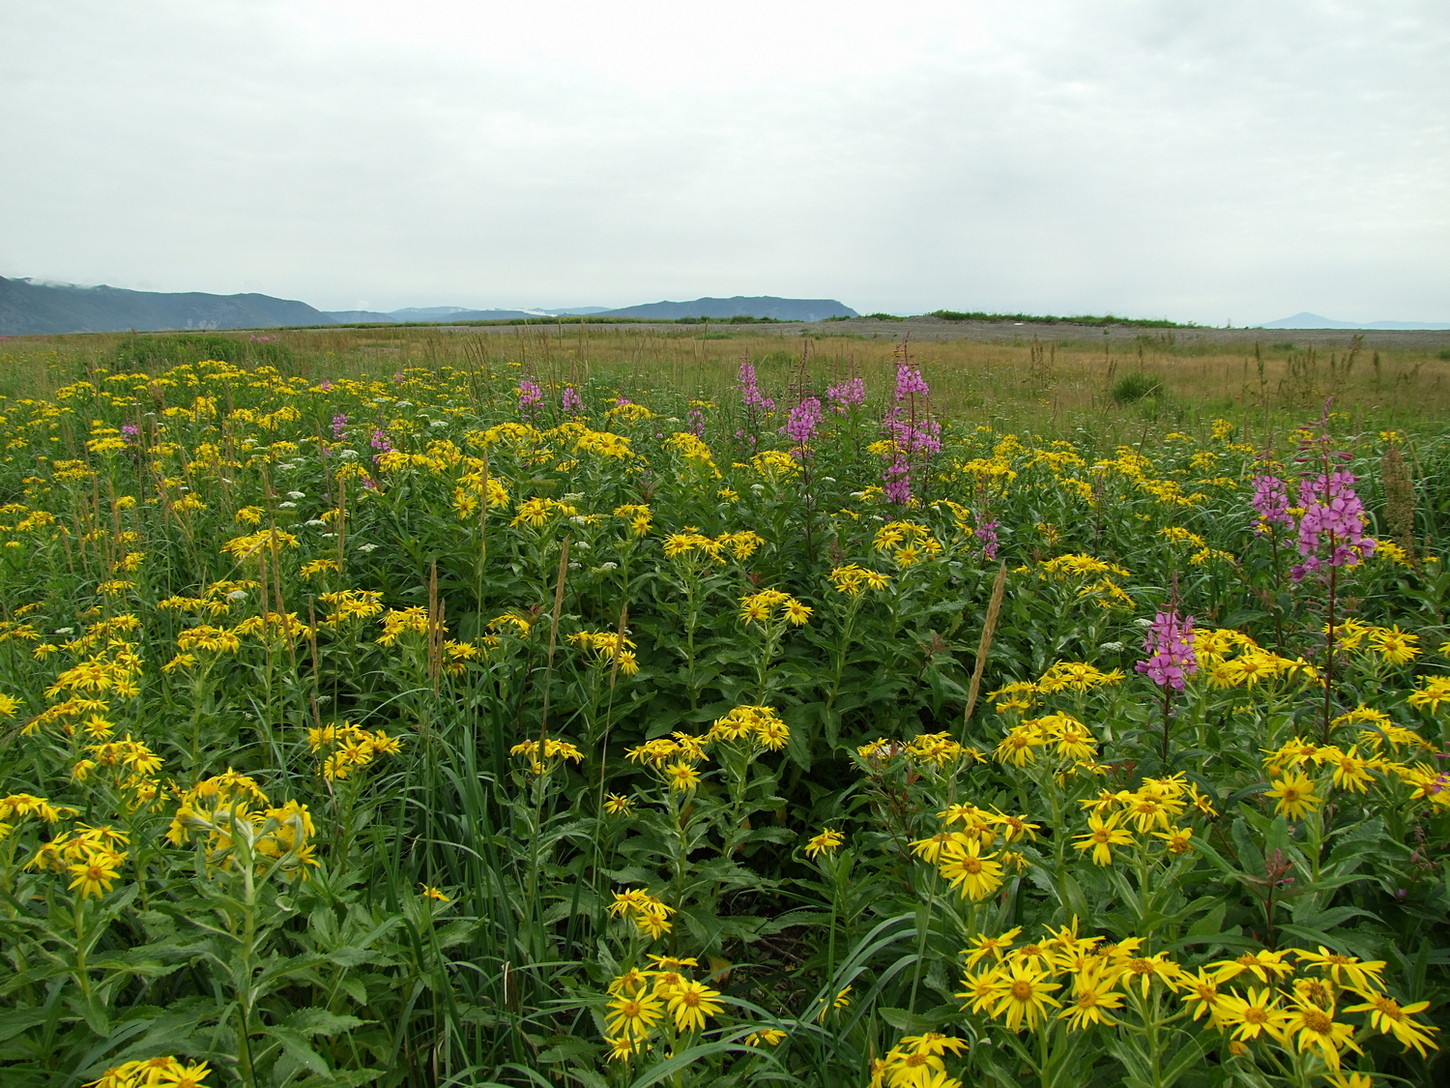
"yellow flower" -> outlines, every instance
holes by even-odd
[[[1350,986],[1364,994],[1375,990],[1380,980],[1381,973],[1386,965],[1386,961],[1362,961],[1356,957],[1331,952],[1320,944],[1316,953],[1296,948],[1293,952],[1300,962],[1320,971],[1337,984]]]
[[[1416,645],[1419,636],[1401,631],[1396,625],[1390,628],[1374,628],[1369,632],[1368,639],[1371,645],[1384,659],[1392,664],[1403,664],[1413,660],[1420,652]]]
[[[1178,827],[1174,826],[1163,832],[1153,832],[1154,837],[1162,838],[1167,845],[1168,852],[1176,855],[1186,853],[1191,849],[1192,829],[1187,827]]]
[[[641,1040],[647,1036],[664,1011],[664,1005],[659,998],[650,993],[620,994],[608,1003],[609,1014],[606,1019],[607,1031],[613,1036]]]
[[[1292,1036],[1297,1048],[1301,1053],[1311,1049],[1317,1050],[1330,1069],[1340,1068],[1340,1052],[1346,1047],[1358,1053],[1363,1052],[1354,1041],[1354,1028],[1348,1024],[1336,1022],[1331,1011],[1310,1003],[1296,1002],[1289,1011],[1284,1027],[1285,1039]]]
[[[605,811],[612,815],[625,815],[629,814],[633,806],[632,800],[626,796],[614,793],[608,793],[604,805]]]
[[[1093,972],[1085,971],[1075,975],[1071,999],[1067,1007],[1058,1014],[1058,1018],[1068,1021],[1069,1030],[1084,1030],[1094,1024],[1112,1025],[1116,1022],[1109,1013],[1122,1007],[1124,995],[1112,989],[1112,982]]]
[[[68,888],[78,890],[82,898],[98,897],[108,892],[119,875],[119,867],[124,860],[124,855],[106,850],[96,850],[87,854],[82,860],[67,867],[73,878]]]
[[[1314,793],[1314,781],[1308,777],[1301,775],[1285,776],[1279,780],[1275,788],[1267,791],[1265,796],[1276,799],[1275,813],[1292,820],[1302,819],[1305,814],[1322,803],[1322,798]]]
[[[424,884],[420,885],[424,897],[433,900],[446,904],[453,900],[437,888]]]
[[[1049,995],[1060,988],[1059,984],[1047,982],[1047,973],[1019,963],[999,972],[998,990],[991,1015],[1004,1019],[1009,1030],[1018,1031],[1024,1026],[1029,1030],[1034,1030],[1044,1021],[1049,1006],[1060,1009],[1061,1003]]]
[[[764,1046],[776,1046],[786,1038],[786,1032],[779,1029],[767,1028],[762,1028],[747,1035],[745,1041],[747,1046],[758,1048]]]
[[[664,773],[672,790],[687,790],[694,789],[701,782],[701,776],[693,765],[683,760],[678,760],[664,768]]]
[[[1277,1000],[1268,989],[1251,989],[1246,999],[1235,994],[1222,997],[1219,1004],[1220,1020],[1225,1027],[1233,1027],[1233,1039],[1238,1040],[1255,1039],[1263,1032],[1281,1042],[1285,1040],[1285,1033],[1289,1017],[1277,1004]]]
[[[1117,826],[1117,815],[1104,819],[1097,815],[1089,815],[1089,832],[1075,837],[1074,848],[1083,851],[1091,849],[1093,862],[1101,867],[1112,864],[1112,846],[1130,845],[1133,841],[1131,833]]]
[[[975,838],[963,842],[961,837],[954,837],[943,845],[937,865],[939,870],[964,897],[977,902],[986,898],[1003,884],[1003,870],[1001,864],[993,859],[998,855],[980,856],[980,844]]]
[[[1412,1047],[1423,1057],[1427,1056],[1427,1048],[1439,1049],[1430,1034],[1440,1030],[1435,1026],[1416,1023],[1409,1019],[1410,1015],[1425,1010],[1429,1004],[1426,1000],[1401,1007],[1395,1000],[1383,994],[1360,991],[1365,1000],[1362,1004],[1345,1007],[1345,1013],[1362,1011],[1369,1012],[1371,1025],[1384,1033],[1392,1035],[1408,1049]]]
[[[677,1032],[703,1030],[706,1017],[718,1015],[724,1007],[715,999],[720,998],[720,993],[696,981],[690,980],[673,989],[668,999],[668,1008],[674,1019]]]
[[[839,830],[827,828],[810,839],[805,848],[806,855],[814,858],[823,854],[832,855],[844,843],[844,836]]]

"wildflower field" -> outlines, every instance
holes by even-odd
[[[822,349],[760,372],[746,354],[710,383],[678,352],[648,380],[480,339],[369,371],[239,336],[229,361],[53,346],[0,400],[0,1084],[28,1086],[821,1086],[1430,1086],[1450,1080],[1440,1047],[1450,996],[1450,804],[1449,433],[1430,416],[1390,425],[1336,404],[1272,405],[1247,393],[1218,417],[1132,405],[1100,427],[1020,425],[933,394],[965,379],[904,345],[868,369]],[[635,361],[660,345],[635,333]]]

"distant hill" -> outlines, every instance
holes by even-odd
[[[436,323],[500,320],[522,320],[554,315],[537,311],[507,310],[473,310],[456,307],[436,307],[423,309],[411,308],[388,312],[358,311],[325,311],[325,317],[341,324],[400,323],[416,322]]]
[[[1259,327],[1267,329],[1352,329],[1375,330],[1437,330],[1450,329],[1450,322],[1426,322],[1378,321],[1362,324],[1333,319],[1307,312],[1300,312],[1292,316],[1265,323]]]
[[[255,328],[288,325],[331,324],[331,319],[305,303],[252,293],[231,295],[143,292],[103,286],[88,287],[44,284],[25,279],[0,279],[0,333],[9,335],[136,330]]]
[[[826,299],[809,300],[780,298],[771,296],[753,297],[736,296],[728,299],[703,298],[688,302],[665,301],[605,311],[598,316],[641,318],[663,320],[698,317],[727,320],[733,317],[768,318],[785,321],[819,321],[834,317],[856,317],[857,313],[836,300]]]
[[[41,283],[26,278],[0,279],[0,334],[15,335],[138,330],[226,329],[310,325],[424,322],[521,321],[557,316],[592,316],[662,320],[701,318],[720,320],[743,317],[796,321],[820,321],[828,318],[859,316],[836,300],[787,299],[771,296],[697,299],[691,302],[666,301],[611,310],[599,307],[552,309],[474,309],[458,306],[409,308],[386,312],[358,310],[324,312],[304,303],[254,293],[230,295],[146,292],[98,286]]]

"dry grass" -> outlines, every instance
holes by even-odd
[[[1172,336],[1147,336],[1134,339],[979,342],[965,339],[912,342],[910,355],[931,384],[937,411],[962,419],[1054,434],[1080,427],[1129,433],[1148,425],[1192,426],[1217,416],[1234,419],[1250,434],[1270,432],[1288,420],[1315,414],[1330,396],[1354,426],[1436,428],[1450,412],[1449,362],[1432,350],[1319,350],[1286,345],[1176,343]],[[514,360],[523,373],[543,381],[606,380],[625,392],[664,387],[715,400],[733,385],[738,364],[748,355],[768,392],[785,398],[804,381],[819,388],[841,376],[859,374],[879,394],[891,387],[897,344],[886,337],[836,336],[828,323],[793,336],[763,327],[527,326],[446,329],[410,327],[280,330],[257,342],[249,333],[222,333],[245,362],[248,351],[286,349],[289,368],[313,380],[444,366],[486,370]],[[96,334],[0,340],[0,394],[41,397],[92,368],[113,366],[121,345],[147,342],[178,334]],[[1157,393],[1132,399],[1113,393],[1133,386],[1160,385]]]

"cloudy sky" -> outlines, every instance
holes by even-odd
[[[1345,320],[1450,320],[1450,5],[1443,0],[941,0],[829,0],[736,0],[732,3],[445,0],[45,0],[0,8],[0,274],[151,290],[258,291],[333,309],[435,305],[563,307],[751,294],[837,298],[862,312],[949,309],[1164,317],[1213,325],[1255,323],[1306,310]]]

